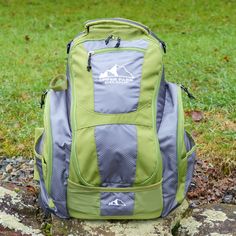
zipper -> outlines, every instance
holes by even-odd
[[[41,96],[40,107],[42,110],[44,103],[45,105],[45,99],[48,92],[48,90],[44,90],[46,91],[42,92]]]
[[[188,87],[187,89],[184,85],[180,85],[180,88],[187,94],[190,99],[197,99],[189,92]]]
[[[105,44],[108,45],[111,40],[117,40],[117,42],[115,46],[115,48],[118,48],[119,47],[121,42],[121,38],[120,37],[116,37],[113,35],[109,35],[105,40]]]
[[[162,183],[163,180],[161,179],[160,181],[150,185],[143,186],[125,187],[105,187],[89,186],[82,185],[74,182],[69,179],[68,180],[69,184],[73,185],[80,191],[90,191],[95,192],[93,191],[100,192],[142,192],[146,190],[150,190],[158,188]]]
[[[85,31],[80,32],[73,40],[71,40],[67,45],[66,50],[67,54],[69,54],[71,47],[76,39],[80,38],[81,36],[85,34]]]
[[[164,41],[162,40],[153,32],[146,26],[142,24],[131,20],[120,18],[102,18],[100,19],[94,20],[90,20],[85,23],[85,26],[91,23],[102,20],[113,20],[117,21],[124,22],[131,24],[132,24],[139,27],[143,29],[150,35],[159,42],[162,46],[164,53],[166,53],[166,45]],[[89,26],[87,26],[87,29],[89,33]]]
[[[117,45],[113,48],[108,48],[98,49],[94,51],[90,51],[88,52],[88,56],[87,71],[90,72],[92,68],[91,63],[92,56],[97,54],[113,52],[128,51],[134,51],[145,52],[145,49],[141,48],[133,47],[120,48],[118,47],[120,46],[116,47]],[[118,40],[117,44],[119,42]]]
[[[111,39],[113,39],[114,36],[113,35],[109,35],[105,40],[105,44],[108,45]]]
[[[131,20],[120,18],[99,18],[101,19],[90,20],[86,22],[85,21],[85,26],[89,24],[97,21],[106,20],[110,20],[114,21],[113,20],[117,21],[124,22],[135,25],[142,28],[149,34],[150,32],[149,28],[146,26],[142,24]]]

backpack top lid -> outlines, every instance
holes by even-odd
[[[105,29],[109,26],[123,26],[121,27],[129,26],[135,28],[139,30],[146,35],[149,35],[155,38],[162,46],[164,53],[166,53],[166,45],[164,41],[163,41],[155,34],[145,25],[139,22],[123,18],[98,18],[100,19],[95,19],[86,21],[84,24],[85,32],[88,33],[89,33],[91,29]]]
[[[99,18],[101,19],[97,19],[86,21],[84,25],[85,29],[88,31],[91,26],[99,25],[114,24],[129,25],[137,28],[144,32],[146,35],[150,34],[150,29],[146,26],[138,22],[127,19],[121,18]]]

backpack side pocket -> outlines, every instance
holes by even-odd
[[[158,135],[163,163],[163,183],[162,187],[163,197],[163,207],[162,216],[166,216],[171,211],[177,207],[183,200],[185,196],[192,177],[193,166],[195,158],[195,145],[193,141],[184,129],[184,116],[181,92],[181,88],[177,85],[169,82],[163,81],[161,94],[163,95],[158,98],[158,107],[157,112],[161,118],[156,120],[159,124]]]

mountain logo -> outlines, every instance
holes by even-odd
[[[116,199],[108,203],[109,206],[126,206],[126,204],[120,199],[116,198]]]
[[[99,75],[99,81],[101,81],[105,83],[106,84],[126,84],[133,81],[134,77],[132,73],[127,70],[125,66],[120,66],[116,64],[111,68],[107,70]]]

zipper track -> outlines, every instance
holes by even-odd
[[[92,51],[88,52],[91,53],[92,53],[92,55],[103,53],[110,52],[126,51],[136,51],[145,52],[146,50],[146,49],[135,47],[126,47],[122,48],[123,47],[119,48],[105,48],[99,49]]]
[[[96,22],[103,20],[107,20],[108,21],[110,20],[114,21],[118,21],[132,24],[138,26],[142,28],[146,31],[147,31],[148,35],[150,33],[150,29],[146,26],[140,23],[130,20],[122,18],[99,18],[101,19],[90,20],[86,22],[85,21],[85,26],[89,27],[90,26],[86,26],[91,23]]]
[[[89,51],[88,54],[88,60],[87,67],[87,71],[91,71],[92,67],[91,66],[91,57],[96,54],[99,54],[113,52],[117,52],[115,53],[122,51],[136,51],[143,52],[143,54],[146,50],[146,49],[135,47],[130,47],[118,48],[114,47],[116,48],[106,48],[98,49],[93,51]]]
[[[86,191],[97,192],[142,192],[148,190],[152,190],[158,188],[162,183],[162,179],[154,184],[143,186],[124,187],[123,188],[119,187],[108,187],[90,186],[85,186],[74,182],[69,179],[68,180],[69,184],[73,185],[78,188],[79,188],[79,191],[83,191],[88,192]]]
[[[146,26],[142,24],[141,23],[126,19],[122,18],[99,18],[101,19],[90,20],[86,22],[85,21],[85,26],[89,32],[89,24],[94,22],[98,22],[102,20],[112,21],[116,21],[128,23],[142,28],[147,32],[147,34],[151,36],[158,41],[162,45],[164,53],[166,53],[166,45],[164,41],[162,40],[153,32]]]

